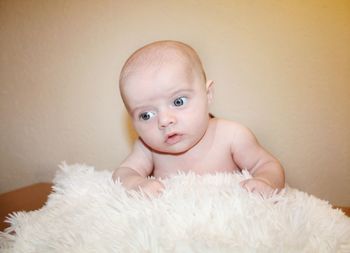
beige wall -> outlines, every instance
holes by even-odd
[[[211,110],[215,115],[243,123],[254,131],[262,144],[284,163],[289,184],[338,205],[350,205],[350,1],[280,1],[276,0],[258,1],[233,0],[219,1],[197,1],[193,0],[159,1],[53,1],[39,0],[27,1],[1,0],[0,5],[1,81],[0,98],[0,193],[40,181],[50,181],[61,161],[85,163],[100,169],[111,169],[117,166],[130,149],[130,139],[125,112],[117,88],[118,73],[124,60],[132,51],[146,43],[161,39],[176,39],[189,43],[198,50],[206,67],[208,76],[216,82],[215,99]]]

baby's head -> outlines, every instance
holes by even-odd
[[[131,118],[136,131],[145,144],[156,151],[164,153],[182,153],[188,151],[200,141],[206,132],[209,122],[209,105],[212,95],[212,81],[207,81],[200,59],[194,49],[183,43],[175,41],[159,41],[147,45],[134,52],[126,62],[121,71],[119,84],[122,98]]]

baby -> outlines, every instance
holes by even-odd
[[[130,115],[135,129],[139,136],[135,142],[131,153],[113,173],[113,180],[119,179],[127,190],[143,190],[146,194],[156,196],[164,190],[164,185],[157,179],[168,177],[180,171],[185,172],[192,171],[198,174],[235,172],[246,168],[251,174],[252,178],[241,182],[241,186],[251,192],[255,192],[265,197],[269,197],[275,190],[281,190],[284,186],[284,171],[278,160],[260,146],[252,132],[245,127],[235,122],[209,117],[209,105],[212,101],[213,93],[213,80],[207,80],[201,61],[195,50],[186,44],[175,41],[157,41],[143,47],[132,54],[126,62],[122,69],[119,82],[121,95],[127,110]],[[154,179],[149,178],[152,174]]]

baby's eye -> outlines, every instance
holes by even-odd
[[[155,112],[144,112],[140,114],[139,117],[140,120],[146,121],[150,119],[155,116]]]
[[[176,98],[173,102],[174,106],[178,107],[183,105],[187,103],[187,97],[178,97],[180,98]]]

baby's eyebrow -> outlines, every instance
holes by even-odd
[[[131,115],[134,115],[136,112],[141,111],[142,112],[146,110],[143,108],[147,108],[144,106],[137,106],[139,107],[135,107],[135,108],[131,110]],[[147,111],[149,111],[148,109]]]
[[[174,92],[170,93],[170,97],[171,97],[178,94],[185,93],[189,93],[193,92],[193,89],[181,89],[179,90],[175,90]]]

